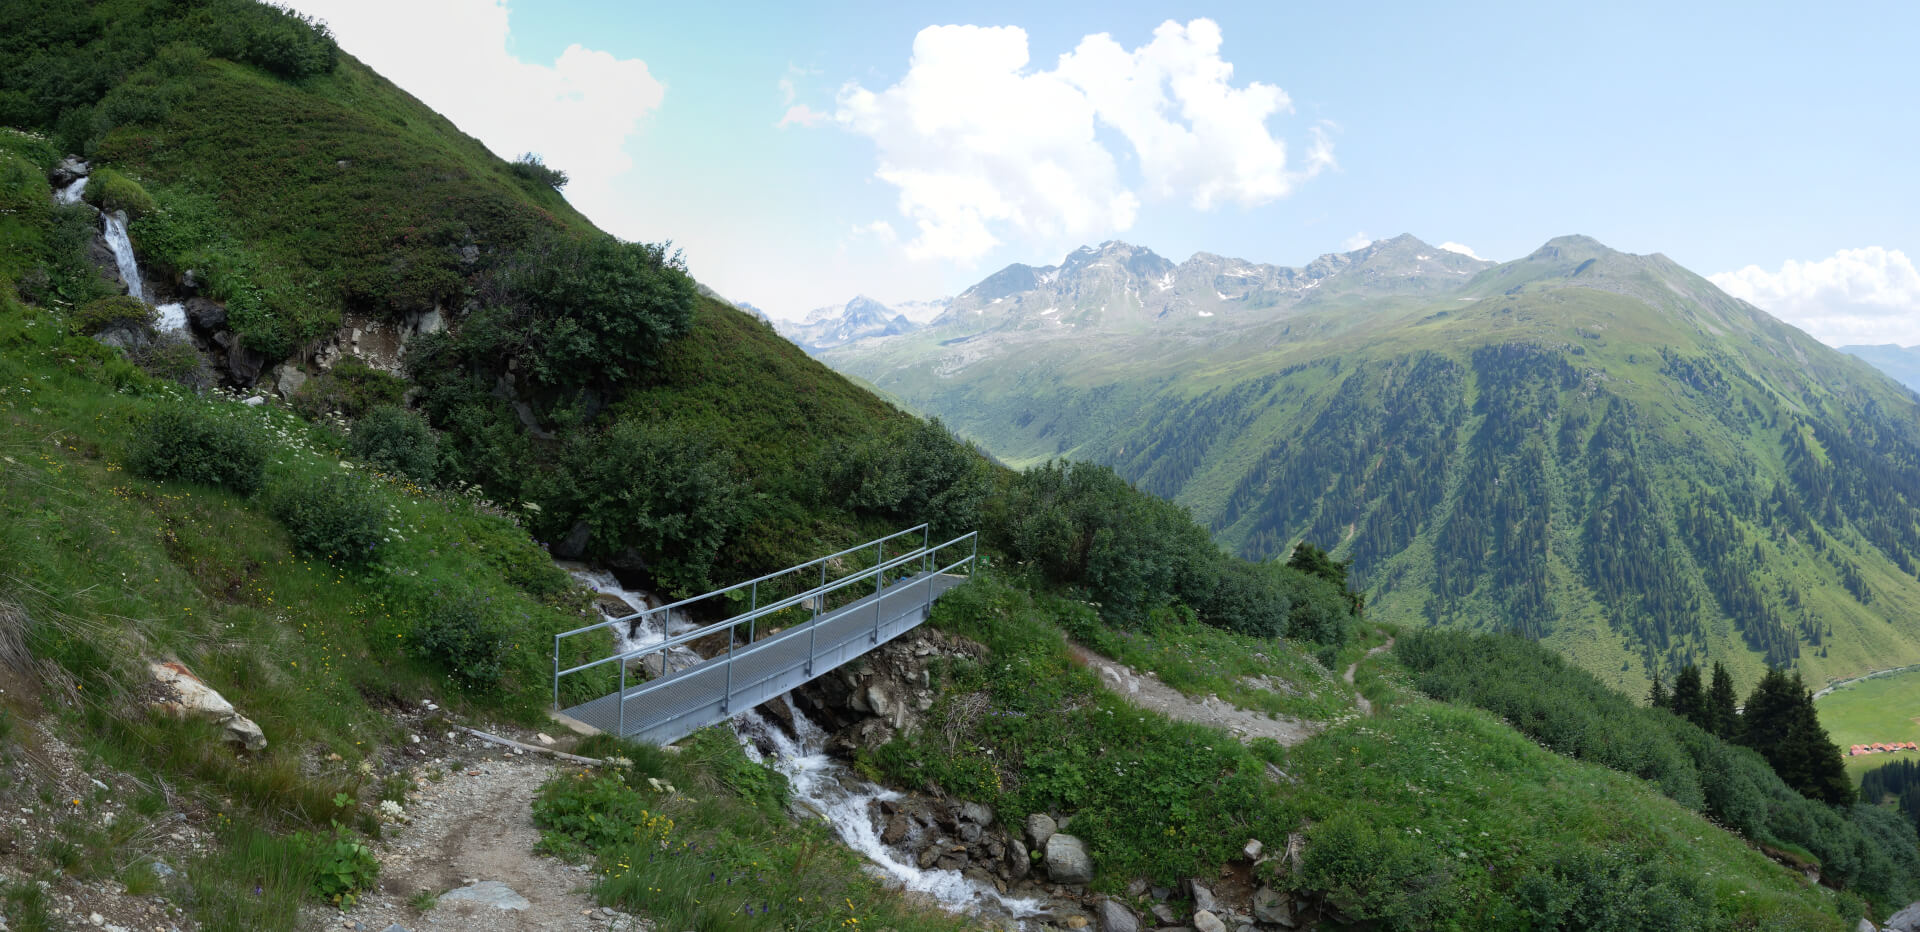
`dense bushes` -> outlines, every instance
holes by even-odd
[[[608,557],[628,552],[639,559],[663,586],[675,591],[696,591],[709,585],[709,572],[721,548],[745,516],[744,488],[734,474],[734,458],[700,437],[669,425],[624,420],[597,434],[576,433],[567,443],[542,508],[541,524],[555,539],[570,534],[576,525],[585,524],[590,552]]]
[[[158,333],[152,340],[128,350],[128,360],[150,375],[176,382],[196,391],[202,391],[213,386],[213,376],[190,338],[176,332]]]
[[[393,405],[382,405],[369,411],[353,425],[348,447],[355,455],[376,466],[403,474],[419,482],[430,483],[437,477],[440,462],[437,436],[419,414]]]
[[[157,205],[152,196],[137,182],[122,172],[103,166],[92,171],[83,194],[86,201],[105,211],[123,211],[133,220],[157,211]]]
[[[567,173],[559,169],[547,166],[538,154],[529,152],[522,155],[509,165],[509,169],[515,176],[555,190],[564,189],[569,181]]]
[[[69,324],[76,333],[90,335],[125,325],[149,328],[157,321],[157,312],[139,299],[124,295],[119,295],[96,299],[75,310],[69,319]]]
[[[1871,806],[1833,808],[1797,793],[1754,751],[1728,743],[1666,711],[1639,706],[1545,647],[1517,636],[1472,634],[1454,630],[1426,629],[1401,636],[1394,652],[1415,675],[1415,685],[1434,698],[1474,705],[1504,717],[1514,727],[1556,751],[1650,780],[1674,801],[1702,811],[1753,841],[1803,850],[1819,860],[1823,875],[1882,903],[1907,903],[1920,894],[1920,840],[1898,825],[1889,826]]]
[[[592,384],[616,385],[636,379],[655,364],[664,345],[689,327],[695,288],[678,254],[669,254],[667,244],[627,243],[605,235],[577,236],[555,233],[538,235],[511,260],[500,283],[506,291],[502,305],[511,311],[492,335],[502,349],[512,349],[531,380],[564,393]]]
[[[223,487],[247,495],[261,488],[266,461],[266,440],[261,430],[248,420],[231,416],[220,416],[197,406],[168,407],[151,416],[133,439],[127,461],[134,473],[152,479],[190,482]]]
[[[471,592],[430,599],[414,631],[410,649],[417,657],[441,665],[465,689],[484,689],[495,687],[500,683],[509,651],[510,636],[506,624],[489,611],[483,598]]]
[[[900,524],[927,522],[942,540],[978,528],[983,504],[992,489],[992,474],[984,458],[952,436],[937,418],[929,422],[913,421],[895,431],[852,443],[831,452],[824,467],[828,477],[821,488],[838,504]]]
[[[1182,508],[1137,491],[1106,467],[1080,463],[1055,462],[1030,469],[1016,477],[986,523],[992,541],[1011,556],[1035,566],[1052,582],[1086,588],[1107,615],[1124,622],[1136,622],[1156,607],[1176,602],[1193,608],[1210,624],[1247,634],[1308,639],[1327,645],[1340,645],[1350,637],[1359,602],[1333,577],[1278,564],[1251,564],[1225,555]]]
[[[341,564],[361,564],[373,561],[384,538],[385,509],[363,480],[344,474],[330,474],[316,480],[289,483],[275,491],[270,504],[272,513],[288,530],[296,549]]]

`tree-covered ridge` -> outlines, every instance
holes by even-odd
[[[1253,559],[1283,558],[1300,539],[1323,543],[1348,560],[1381,618],[1513,630],[1557,645],[1633,690],[1706,658],[1724,659],[1743,685],[1771,666],[1798,664],[1810,681],[1920,659],[1920,484],[1920,403],[1882,376],[1721,292],[1662,256],[1628,256],[1573,236],[1430,297],[1360,294],[1336,311],[1309,306],[1173,325],[1163,334],[1078,333],[1073,341],[947,328],[838,348],[825,358],[931,414],[1008,461],[1024,464],[1060,454],[1109,464],[1147,490],[1186,505],[1232,551]]]

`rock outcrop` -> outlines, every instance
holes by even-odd
[[[151,704],[159,710],[181,718],[204,718],[223,725],[225,740],[242,746],[251,751],[265,750],[268,742],[259,726],[239,713],[232,704],[178,661],[155,661],[149,663],[153,689]]]

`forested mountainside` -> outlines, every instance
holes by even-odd
[[[1920,895],[1909,823],[1768,764],[1765,728],[1706,731],[1610,690],[1531,645],[1477,635],[1400,660],[1361,609],[1348,566],[1312,544],[1254,563],[1211,545],[1208,530],[1097,462],[1010,470],[851,383],[699,286],[665,245],[624,243],[596,231],[559,197],[565,171],[531,156],[505,162],[337,48],[319,24],[250,0],[68,0],[0,8],[0,806],[21,814],[0,827],[0,911],[13,929],[173,926],[235,932],[453,920],[454,857],[471,850],[560,879],[527,893],[539,915],[710,929],[877,928],[932,932],[980,924],[889,887],[800,804],[797,785],[723,725],[688,737],[676,755],[602,735],[556,743],[588,759],[539,766],[546,709],[613,690],[612,667],[550,691],[553,666],[607,656],[610,634],[553,655],[554,634],[603,617],[554,556],[585,557],[659,593],[721,585],[914,523],[982,531],[981,572],[934,605],[924,642],[889,645],[919,665],[911,682],[821,683],[792,707],[836,715],[844,781],[888,780],[890,831],[912,808],[994,858],[967,879],[1042,899],[1035,925],[1112,928],[1166,911],[1209,928],[1205,896],[1237,927],[1851,929]],[[1214,262],[1288,307],[1383,290],[1417,304],[1485,266],[1399,241],[1293,275]],[[1096,668],[1159,681],[1172,704],[1154,708],[1104,684]],[[1519,668],[1531,693],[1556,697],[1522,732],[1505,721]],[[1288,739],[1236,734],[1191,711],[1229,708]],[[1026,849],[1027,819],[1078,844]],[[472,726],[518,735],[529,755],[481,743]],[[936,833],[899,857],[958,858]],[[762,628],[806,623],[799,606]]]
[[[1920,401],[1870,367],[1816,342],[1659,255],[1625,255],[1584,237],[1558,238],[1527,257],[1494,267],[1401,237],[1294,271],[1236,263],[1208,280],[1186,275],[1207,256],[1179,266],[1123,243],[1077,253],[1058,269],[1009,268],[970,290],[928,331],[829,349],[822,357],[1020,465],[1062,456],[1109,464],[1145,490],[1188,506],[1224,545],[1252,559],[1283,555],[1299,539],[1322,542],[1353,562],[1375,618],[1515,631],[1548,642],[1616,682],[1643,689],[1649,675],[1709,657],[1730,660],[1748,683],[1767,665],[1797,664],[1812,682],[1920,658]]]

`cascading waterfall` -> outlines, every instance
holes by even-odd
[[[669,637],[693,629],[696,625],[679,612],[654,612],[644,622],[631,626],[614,625],[615,653],[623,653],[659,644]],[[637,611],[664,604],[658,597],[643,591],[625,589],[611,572],[576,564],[558,563],[575,579],[595,592],[614,596]],[[690,667],[702,661],[698,655],[683,645],[667,650],[667,667],[669,671]]]
[[[74,204],[80,202],[88,181],[87,176],[82,176],[56,192],[56,200],[62,204]]]
[[[969,915],[1015,919],[1041,914],[1044,904],[1039,900],[1008,897],[953,870],[922,869],[882,842],[874,824],[873,809],[879,802],[901,798],[901,794],[866,781],[824,752],[828,735],[789,701],[797,741],[754,709],[731,720],[748,756],[773,767],[788,778],[794,799],[827,820],[844,843],[867,859],[880,876],[906,890],[927,894],[948,910]],[[771,748],[770,754],[761,754],[760,747]]]
[[[142,301],[146,300],[137,264],[127,229],[127,221],[124,213],[119,211],[102,211],[103,234],[117,264],[130,296]]]

